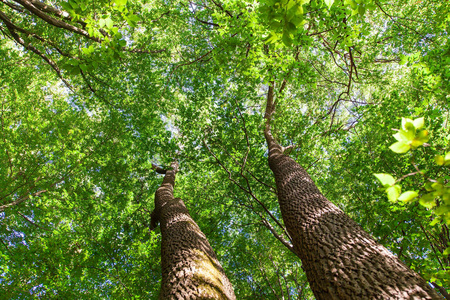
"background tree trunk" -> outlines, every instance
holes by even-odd
[[[206,237],[192,218],[182,200],[178,198],[172,198],[176,172],[178,167],[177,163],[172,163],[172,170],[167,171],[162,184],[155,194],[155,210],[152,218],[156,218],[160,222],[162,237],[161,257],[162,261],[162,281],[160,299],[236,299],[232,287]],[[155,224],[155,219],[151,222]]]
[[[287,230],[293,241],[294,251],[301,260],[312,290],[316,298],[325,300],[340,299],[440,299],[436,292],[416,273],[411,270],[383,246],[379,244],[355,222],[341,210],[323,196],[305,170],[292,159],[283,154],[283,147],[279,145],[271,134],[270,125],[270,119],[274,111],[273,90],[273,85],[269,87],[265,117],[266,121],[265,136],[269,150],[268,162],[275,178],[279,203],[283,219]]]

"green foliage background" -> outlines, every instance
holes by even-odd
[[[228,0],[170,1],[122,0],[89,2],[84,0],[46,1],[47,5],[67,13],[64,18],[47,11],[46,15],[86,31],[85,35],[56,26],[33,14],[22,2],[0,1],[0,99],[1,105],[0,178],[0,299],[157,299],[160,277],[160,232],[149,230],[154,193],[163,179],[152,168],[152,163],[165,167],[176,158],[182,166],[176,180],[175,196],[183,198],[194,219],[209,239],[235,289],[238,299],[313,299],[301,263],[279,239],[289,241],[282,224],[273,177],[267,165],[267,152],[263,132],[263,116],[268,82],[274,81],[277,89],[286,84],[282,93],[277,93],[277,107],[272,129],[282,146],[294,145],[288,154],[307,169],[323,193],[404,262],[436,285],[449,290],[449,225],[428,207],[387,200],[373,173],[388,173],[397,178],[416,171],[415,166],[448,185],[449,168],[435,164],[434,157],[449,151],[449,95],[450,89],[449,4],[444,1],[316,1],[254,1]],[[431,137],[428,146],[400,155],[389,150],[402,118],[423,118]],[[424,177],[419,174],[402,179],[402,189],[423,192]]]

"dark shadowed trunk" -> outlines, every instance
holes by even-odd
[[[324,197],[304,169],[292,159],[283,154],[283,147],[278,144],[272,135],[270,127],[270,120],[275,109],[272,84],[269,88],[267,100],[265,137],[268,145],[269,151],[268,161],[275,178],[281,212],[287,230],[293,241],[294,251],[301,260],[312,290],[316,298],[325,300],[340,299],[440,299],[436,292],[416,273],[411,270],[389,251],[378,243],[355,222],[342,211]]]
[[[167,171],[162,184],[155,193],[155,209],[152,215],[152,228],[159,222],[161,227],[162,239],[161,253],[162,263],[162,281],[160,299],[236,299],[232,287],[206,237],[191,217],[186,207],[181,199],[173,197],[173,190],[178,164],[173,162],[172,169]]]

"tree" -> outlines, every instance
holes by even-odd
[[[178,163],[173,162],[170,170],[165,171],[164,181],[155,193],[155,208],[152,214],[152,224],[161,223],[162,244],[161,248],[162,268],[162,280],[160,298],[165,299],[236,299],[232,287],[206,237],[192,218],[182,200],[178,198],[173,199],[173,192]]]
[[[277,186],[278,199],[286,228],[292,238],[295,253],[301,259],[312,290],[317,299],[351,299],[360,298],[369,299],[382,298],[387,299],[392,298],[399,299],[406,298],[439,299],[438,295],[431,288],[419,275],[412,271],[381,245],[377,244],[375,240],[341,210],[323,196],[306,171],[292,159],[283,154],[284,150],[282,146],[278,144],[271,133],[270,124],[271,117],[275,111],[273,82],[268,92],[265,116],[266,124],[264,132],[268,147],[268,163],[274,175]]]
[[[409,174],[414,164],[403,162],[390,152],[391,128],[398,128],[398,117],[425,117],[434,142],[422,150],[423,156],[403,157],[443,179],[446,168],[438,168],[426,159],[448,150],[448,75],[448,4],[439,1],[386,3],[382,1],[291,1],[283,2],[203,1],[187,2],[103,1],[96,5],[80,0],[66,2],[6,1],[0,2],[2,70],[2,130],[0,162],[1,249],[2,283],[11,298],[43,297],[48,298],[155,298],[159,292],[161,235],[159,229],[151,230],[152,196],[162,181],[154,172],[154,164],[169,165],[175,156],[181,161],[174,198],[184,198],[192,218],[204,232],[235,289],[237,298],[309,298],[321,288],[300,270],[299,238],[276,199],[282,189],[267,166],[267,146],[263,133],[267,90],[273,81],[281,83],[270,125],[273,137],[281,145],[294,145],[286,149],[296,170],[302,165],[322,193],[356,222],[407,265],[433,283],[443,296],[448,285],[448,226],[442,219],[430,224],[436,217],[428,208],[389,202],[378,188],[372,173]],[[422,181],[410,176],[401,183],[416,188]]]

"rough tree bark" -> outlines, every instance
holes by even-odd
[[[285,225],[293,241],[294,251],[301,260],[313,293],[317,299],[422,299],[441,299],[435,291],[416,273],[411,270],[383,246],[379,244],[355,222],[336,206],[324,197],[304,169],[292,159],[283,154],[284,148],[278,144],[271,132],[270,121],[275,110],[273,82],[269,88],[265,115],[266,125],[264,131],[269,150],[268,161],[275,178],[280,208]]]
[[[206,237],[191,217],[185,205],[181,199],[173,197],[173,192],[175,177],[178,167],[178,163],[173,163],[170,170],[165,171],[165,176],[162,184],[155,193],[155,209],[152,214],[152,229],[160,222],[162,237],[161,255],[162,261],[162,279],[160,299],[225,299],[232,300],[236,299],[232,287]]]

